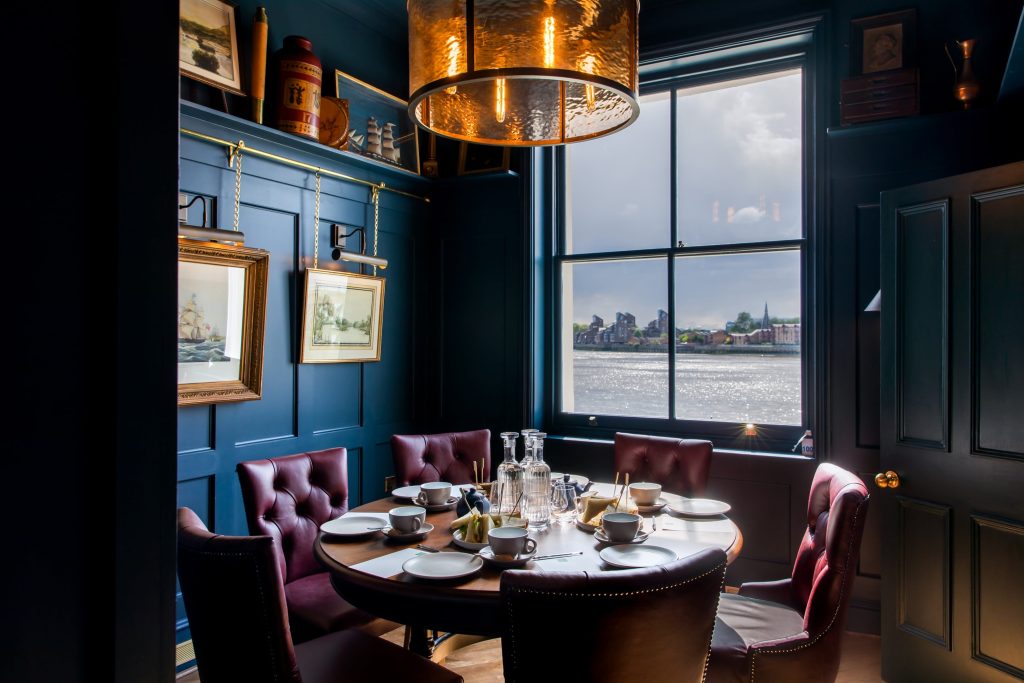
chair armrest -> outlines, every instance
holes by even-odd
[[[802,613],[804,607],[797,604],[793,597],[791,578],[767,582],[749,582],[741,584],[738,590],[739,595],[752,598],[770,601],[788,606]]]

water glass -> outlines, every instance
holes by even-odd
[[[551,497],[551,509],[552,521],[557,524],[571,524],[575,523],[577,516],[575,489],[573,485],[567,482],[559,481],[553,484]]]

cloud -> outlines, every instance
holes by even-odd
[[[760,221],[765,217],[765,213],[752,206],[747,206],[736,211],[733,217],[733,223],[754,223]]]

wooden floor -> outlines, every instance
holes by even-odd
[[[837,683],[881,683],[880,672],[880,639],[876,636],[848,633],[844,637],[842,657]],[[446,667],[462,675],[467,683],[503,683],[500,640],[494,639],[463,648],[450,656],[445,663]],[[178,677],[179,683],[197,683],[200,679],[194,669]],[[401,646],[403,639],[403,629],[399,629],[382,637]]]

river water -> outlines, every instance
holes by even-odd
[[[801,363],[797,355],[711,354],[679,354],[677,358],[676,401],[677,418],[683,419],[799,425],[803,423],[801,416]],[[668,417],[668,355],[656,353],[611,352],[574,350],[574,406],[570,411],[576,413],[652,417]]]

